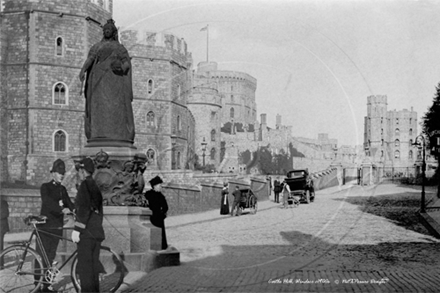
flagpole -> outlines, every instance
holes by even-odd
[[[207,54],[206,52],[207,56],[207,62],[209,62],[209,23],[207,26]]]

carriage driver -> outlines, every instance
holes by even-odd
[[[231,217],[232,215],[233,217],[235,208],[237,208],[236,216],[238,216],[238,210],[240,205],[241,197],[241,193],[239,189],[239,187],[237,184],[236,189],[233,193],[234,199],[234,200],[231,211]]]

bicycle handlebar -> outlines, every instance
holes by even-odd
[[[25,218],[24,217],[24,221],[26,225],[37,224],[41,224],[46,223],[46,221],[47,217],[43,215],[36,216],[32,215],[30,215]]]

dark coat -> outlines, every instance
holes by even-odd
[[[0,234],[2,235],[10,231],[9,228],[8,218],[9,216],[9,206],[6,200],[2,199],[1,200],[1,207],[0,205],[1,210],[0,217],[1,215],[0,230]]]
[[[153,188],[145,193],[145,198],[147,199],[149,208],[152,212],[152,215],[150,219],[153,225],[160,227],[164,226],[163,225],[163,221],[166,217],[166,214],[168,210],[168,205],[164,195],[160,192],[156,192]]]
[[[74,205],[68,195],[66,188],[62,185],[53,180],[47,183],[43,183],[40,189],[41,199],[41,209],[40,214],[47,217],[46,224],[39,224],[38,228],[42,229],[59,236],[62,236],[63,232],[62,231],[63,223],[64,215],[62,212],[62,208],[68,208],[73,211]],[[60,206],[59,202],[61,199],[63,203],[63,206]]]
[[[236,202],[240,202],[241,200],[241,191],[237,189],[233,192],[234,200]]]
[[[76,214],[75,230],[80,232],[80,238],[92,238],[98,241],[102,241],[105,239],[105,235],[102,223],[103,223],[103,199],[102,194],[92,176],[87,176],[85,180],[81,182],[75,202]]]

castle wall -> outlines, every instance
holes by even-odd
[[[192,166],[195,151],[194,138],[195,119],[187,105],[189,93],[191,86],[191,73],[192,59],[191,54],[187,52],[187,47],[185,42],[174,35],[133,30],[128,30],[120,33],[121,41],[128,51],[132,59],[134,94],[133,104],[136,132],[135,144],[140,152],[147,153],[151,148],[155,153],[155,159],[149,163],[149,168],[158,169],[183,169]],[[149,122],[147,115],[150,111],[154,113],[154,123]]]

